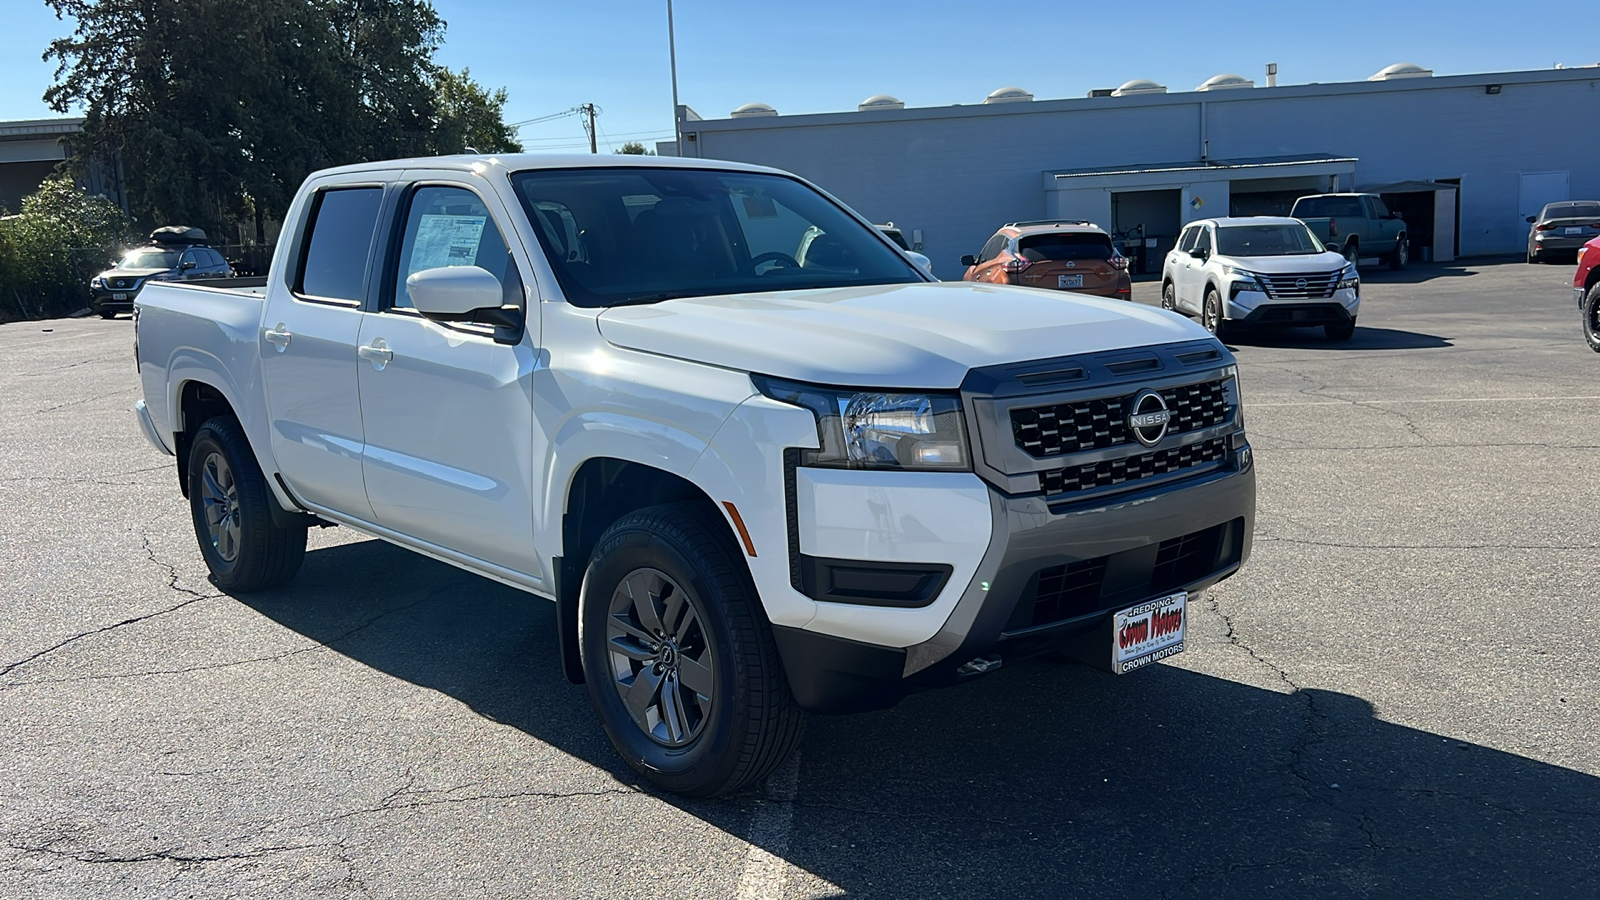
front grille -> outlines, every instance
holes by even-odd
[[[1227,457],[1226,439],[1218,438],[1192,444],[1039,473],[1040,485],[1046,496],[1111,486],[1219,462]]]
[[[1349,320],[1348,314],[1335,304],[1287,304],[1278,306],[1265,306],[1258,309],[1259,316],[1249,320],[1255,324],[1281,324],[1312,325],[1344,322]]]
[[[1012,429],[1017,446],[1034,458],[1046,458],[1068,453],[1112,447],[1131,442],[1126,422],[1128,401],[1135,395],[1127,395],[1011,410]],[[1178,433],[1215,426],[1227,421],[1229,414],[1224,378],[1161,391],[1172,417],[1168,433]]]
[[[123,278],[120,277],[111,279],[111,286],[117,289],[124,289],[131,288],[137,281],[132,278]]]
[[[1262,274],[1258,276],[1271,299],[1323,299],[1332,297],[1341,272],[1334,272],[1275,275]]]
[[[1004,630],[1015,633],[1132,605],[1149,598],[1179,590],[1238,563],[1241,556],[1242,518],[1183,535],[1111,555],[1040,569],[1028,583]],[[1129,576],[1133,572],[1148,573],[1148,579]]]

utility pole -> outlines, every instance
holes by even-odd
[[[681,130],[679,124],[679,102],[675,55],[675,34],[673,22],[673,13],[672,0],[667,0],[667,6],[669,33],[669,58],[671,73],[672,95],[673,108],[672,113],[674,128],[674,142],[676,155],[681,156],[685,155],[681,144]]]
[[[597,110],[593,103],[588,103],[579,108],[587,115],[587,128],[591,150],[591,154],[597,154],[596,129],[595,119]]]

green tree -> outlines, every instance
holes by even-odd
[[[38,191],[23,200],[21,213],[0,218],[0,310],[21,312],[25,316],[66,314],[87,305],[87,280],[102,270],[133,237],[132,224],[119,207],[103,197],[86,193],[64,174],[47,178]]]
[[[653,151],[648,150],[641,142],[635,141],[630,141],[623,144],[622,147],[614,151],[616,154],[629,155],[655,155]]]
[[[469,68],[457,73],[439,66],[434,73],[435,130],[433,141],[437,151],[442,154],[465,151],[469,147],[481,153],[514,153],[522,151],[522,146],[504,120],[503,108],[508,96],[504,88],[490,92],[471,79]]]
[[[446,27],[427,0],[45,0],[58,14],[77,23],[72,35],[52,41],[45,56],[58,62],[55,82],[44,97],[59,112],[82,106],[86,124],[74,147],[76,159],[121,157],[130,206],[146,224],[191,224],[228,234],[230,224],[253,219],[260,238],[265,219],[281,219],[298,185],[317,168],[368,160],[459,152],[462,134],[495,133],[482,117],[499,115],[505,92],[489,93],[462,74],[449,73],[451,95],[445,103],[433,57]]]

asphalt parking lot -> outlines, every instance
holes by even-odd
[[[1018,667],[872,715],[813,719],[799,755],[760,792],[721,802],[686,802],[648,792],[613,755],[582,691],[559,676],[548,604],[341,528],[317,531],[299,579],[284,591],[230,598],[208,583],[169,460],[147,446],[127,408],[138,395],[128,319],[18,323],[0,327],[0,875],[0,897],[1206,897],[1600,897],[1600,611],[1599,415],[1600,359],[1581,341],[1568,267],[1473,262],[1368,273],[1356,339],[1334,346],[1311,330],[1234,337],[1261,483],[1254,555],[1244,571],[1192,606],[1188,652],[1121,679],[1066,662]]]

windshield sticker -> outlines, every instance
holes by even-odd
[[[486,216],[446,215],[423,214],[420,219],[414,242],[408,274],[431,268],[475,265],[486,222]]]

